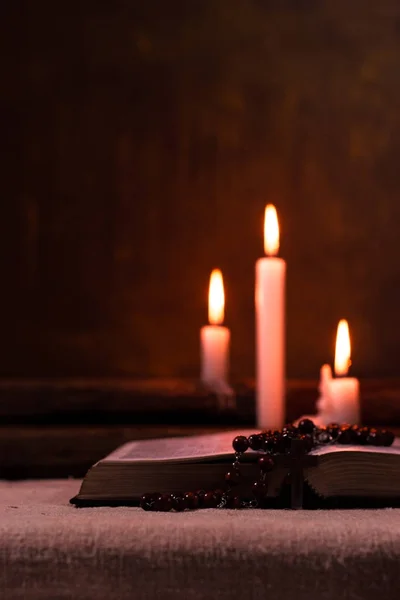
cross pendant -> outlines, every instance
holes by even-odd
[[[290,477],[291,493],[291,509],[303,509],[303,504],[304,472],[304,467],[316,466],[318,461],[318,457],[314,455],[307,455],[305,449],[305,445],[303,441],[298,439],[292,439],[289,454],[285,455],[281,455],[274,457],[275,463],[280,466],[287,468]]]

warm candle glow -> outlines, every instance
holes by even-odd
[[[269,256],[273,256],[277,255],[279,248],[279,226],[277,214],[276,209],[274,205],[268,204],[265,209],[264,228],[264,244],[265,254]]]
[[[209,322],[212,325],[221,325],[224,319],[224,312],[225,298],[222,274],[219,269],[215,269],[211,272],[209,291],[209,304],[208,308]]]
[[[348,323],[346,320],[342,319],[338,325],[336,341],[335,362],[334,366],[335,374],[338,376],[343,376],[347,375],[349,367],[351,363],[350,359],[351,353],[350,337]]]

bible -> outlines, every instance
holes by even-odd
[[[177,494],[201,489],[206,491],[224,487],[224,477],[235,458],[231,440],[237,435],[251,435],[252,431],[230,431],[214,434],[152,440],[134,441],[125,444],[91,467],[83,481],[79,493],[70,502],[78,507],[99,506],[138,505],[141,495],[147,492],[153,492]],[[316,448],[303,458],[299,456],[298,461],[303,461],[302,479],[315,496],[323,501],[329,499],[353,498],[354,505],[363,505],[364,499],[376,499],[380,505],[397,505],[400,498],[400,439],[396,438],[391,447],[358,446],[334,444]],[[282,491],[282,487],[292,469],[287,456],[277,457],[276,466],[268,475],[268,489],[267,498],[278,498]],[[252,483],[258,476],[258,452],[249,450],[240,458],[243,480]]]

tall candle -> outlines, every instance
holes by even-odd
[[[259,259],[256,264],[256,287],[255,292],[256,314],[256,401],[257,425],[262,428],[279,428],[283,426],[285,418],[285,292],[286,262],[277,256],[279,249],[279,226],[276,210],[273,205],[268,205],[265,210],[264,231],[264,246],[266,257]]]
[[[204,384],[211,385],[226,383],[228,378],[229,362],[230,330],[226,327],[222,325],[224,318],[225,297],[222,274],[220,270],[216,269],[211,272],[209,291],[208,310],[209,322],[210,324],[201,328],[200,336],[201,346],[201,379]]]

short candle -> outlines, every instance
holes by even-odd
[[[264,229],[264,246],[266,257],[259,259],[256,264],[256,287],[255,291],[256,321],[256,399],[257,424],[261,428],[281,428],[285,420],[285,292],[286,262],[277,256],[279,248],[279,226],[276,210],[273,205],[268,205],[265,210]]]
[[[321,387],[322,397],[319,404],[321,421],[325,424],[332,422],[355,424],[360,424],[359,381],[355,377],[347,377],[350,364],[351,350],[350,336],[348,324],[346,320],[342,319],[338,325],[336,340],[334,369],[336,377],[332,378],[332,373],[329,365],[324,365],[321,370]]]
[[[223,325],[225,301],[225,297],[222,274],[220,270],[216,269],[211,272],[209,289],[208,310],[209,325],[202,327],[200,332],[201,352],[201,379],[204,384],[208,385],[212,385],[220,383],[226,383],[228,379],[229,363],[230,330]]]

